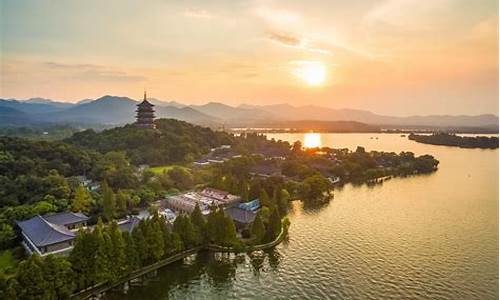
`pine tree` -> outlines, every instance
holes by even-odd
[[[114,279],[118,278],[122,275],[126,268],[125,246],[125,242],[122,236],[122,234],[117,223],[113,221],[109,228],[109,236],[111,243],[110,257],[111,271]]]
[[[215,241],[216,237],[217,225],[216,216],[217,208],[213,205],[210,210],[210,212],[207,218],[206,229],[206,236],[209,243]]]
[[[261,205],[264,206],[271,208],[272,206],[269,196],[265,189],[261,189],[259,198],[260,200]]]
[[[116,204],[117,210],[120,215],[124,215],[127,211],[127,203],[129,202],[129,198],[127,194],[121,190],[120,189],[116,195]]]
[[[241,184],[241,192],[240,190],[241,200],[242,202],[246,202],[249,201],[249,188],[248,183],[245,179]]]
[[[78,289],[82,289],[96,282],[95,277],[95,270],[94,265],[96,249],[96,240],[91,232],[82,230],[81,229],[76,238],[73,250],[71,252],[69,258],[76,282],[75,282]]]
[[[273,240],[278,236],[281,231],[281,219],[278,211],[277,208],[273,208],[275,209],[272,209],[271,214],[269,219],[269,223],[266,230],[266,238],[268,242]]]
[[[79,185],[76,190],[75,192],[75,196],[72,205],[72,211],[75,212],[81,212],[88,213],[90,209],[91,201],[92,203],[92,198],[88,191],[87,190],[83,185]]]
[[[161,223],[156,212],[155,217],[149,221],[150,225],[147,238],[146,236],[146,241],[150,247],[150,255],[153,261],[158,261],[164,254],[164,244],[163,233],[161,229]]]
[[[122,234],[123,239],[125,244],[125,255],[126,261],[125,268],[125,272],[129,273],[130,272],[136,269],[140,266],[140,263],[138,254],[136,246],[133,239],[131,235],[128,231],[124,231]]]
[[[138,261],[140,265],[140,266],[144,266],[147,262],[148,257],[147,252],[148,250],[146,246],[146,242],[143,231],[143,226],[139,225],[139,226],[133,229],[132,236],[134,243],[135,244],[138,257]],[[142,224],[145,221],[141,221]]]
[[[102,199],[102,203],[104,215],[107,221],[109,221],[113,220],[114,216],[115,216],[116,204],[115,196],[113,191],[108,185],[105,181],[104,182],[101,186],[103,201]]]
[[[101,218],[99,218],[96,227],[93,232],[94,237],[96,244],[95,258],[94,262],[95,272],[94,276],[97,283],[107,281],[111,278],[110,267],[108,259],[109,258],[108,253],[109,246],[107,243],[105,236],[103,223]]]
[[[195,228],[190,219],[189,216],[179,215],[174,222],[174,232],[178,233],[181,239],[185,249],[188,249],[192,247],[196,246],[196,233]]]
[[[226,216],[224,218],[224,236],[223,245],[230,246],[232,246],[236,241],[237,240],[236,235],[236,228],[233,221],[230,217]]]
[[[20,263],[17,270],[17,274],[16,279],[20,288],[17,295],[20,299],[45,299],[45,295],[48,284],[44,278],[43,269],[43,261],[38,255],[34,254],[26,260]]]
[[[46,293],[46,299],[69,299],[73,291],[74,287],[73,276],[72,272],[71,265],[66,259],[52,255],[50,255],[44,258],[43,265],[43,272],[44,278],[47,282]]]
[[[262,219],[259,212],[256,216],[251,228],[251,231],[252,233],[255,237],[255,242],[258,243],[262,242],[265,234],[265,227],[262,221]]]
[[[195,226],[196,234],[196,244],[200,244],[204,243],[208,241],[206,225],[206,222],[203,216],[198,204],[196,204],[195,208],[191,214],[191,221],[194,226]]]

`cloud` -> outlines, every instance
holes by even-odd
[[[55,73],[55,75],[62,73],[68,78],[75,79],[82,81],[103,81],[126,82],[137,82],[146,80],[143,76],[131,75],[115,68],[98,65],[86,64],[64,64],[53,62],[42,63],[42,67],[45,71]]]
[[[280,45],[293,48],[300,49],[312,52],[320,53],[321,54],[332,55],[333,53],[326,44],[311,41],[311,40],[290,33],[271,31],[267,35],[268,39]]]
[[[197,8],[189,8],[183,12],[183,16],[191,18],[204,19],[211,19],[215,17],[214,15],[205,10]]]
[[[289,46],[300,46],[302,42],[300,38],[291,34],[287,33],[269,32],[268,37],[270,40]]]

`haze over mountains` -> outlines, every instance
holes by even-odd
[[[400,117],[379,115],[368,111],[351,109],[334,109],[312,105],[297,107],[286,104],[277,104],[260,106],[252,105],[242,105],[235,107],[213,101],[203,105],[186,105],[173,101],[164,101],[152,98],[151,102],[156,105],[156,114],[158,118],[172,118],[207,126],[220,126],[224,124],[229,127],[251,126],[256,127],[278,127],[296,124],[304,124],[304,121],[316,121],[328,122],[351,121],[384,127],[475,127],[494,130],[498,130],[498,116],[491,114],[472,116],[449,116],[437,115]],[[0,99],[0,125],[16,125],[46,123],[68,123],[117,125],[134,122],[136,100],[125,97],[105,96],[95,100],[85,99],[75,104],[40,98],[34,98],[22,101],[11,99]]]

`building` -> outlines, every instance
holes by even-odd
[[[154,123],[155,116],[154,113],[154,105],[147,101],[146,91],[145,93],[144,91],[144,97],[143,101],[139,104],[137,106],[137,110],[136,121],[135,125],[138,127],[145,128],[154,129],[157,127]]]
[[[237,229],[240,230],[250,227],[250,226],[254,221],[257,214],[255,211],[246,210],[236,206],[234,207],[230,207],[225,209],[225,214],[231,217]]]
[[[86,226],[89,218],[85,215],[80,213],[63,212],[42,216],[38,215],[26,221],[15,221],[21,230],[22,240],[22,245],[30,255],[34,253],[42,256],[50,254],[67,254],[73,247],[74,240],[78,229]]]
[[[180,194],[169,196],[164,200],[164,205],[175,212],[186,213],[190,214],[198,204],[203,215],[209,215],[211,206],[223,206],[225,207],[230,206],[239,202],[241,198],[239,196],[233,195],[227,192],[211,188],[206,188],[200,191],[191,191]]]

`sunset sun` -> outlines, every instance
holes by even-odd
[[[302,61],[294,63],[293,74],[305,83],[310,86],[320,86],[324,84],[326,80],[327,76],[327,71],[326,67],[323,62],[315,61]]]

